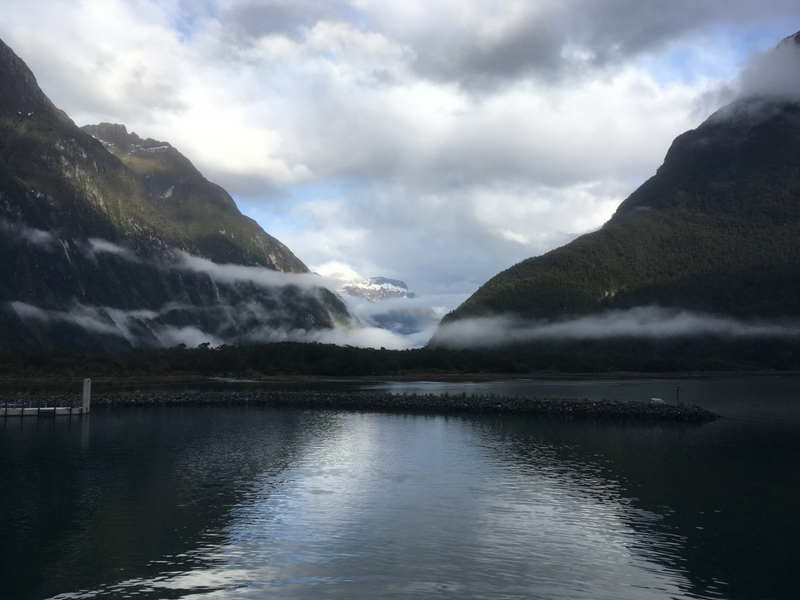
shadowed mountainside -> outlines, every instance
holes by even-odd
[[[699,127],[676,138],[657,173],[625,200],[603,228],[543,255],[522,261],[491,279],[457,309],[444,317],[443,325],[467,318],[503,314],[539,321],[555,321],[612,310],[646,306],[688,310],[746,319],[800,316],[800,170],[800,100],[749,95],[716,112]],[[800,33],[782,42],[800,53]]]
[[[56,108],[39,87],[31,70],[0,40],[0,258],[0,347],[26,345],[121,351],[134,346],[157,347],[183,342],[194,344],[207,340],[226,342],[284,339],[289,331],[328,328],[351,319],[342,299],[310,280],[307,267],[282,244],[264,232],[254,221],[241,215],[227,192],[206,180],[180,152],[165,143],[140,139],[120,126],[102,125],[87,129],[97,136],[106,138],[107,147],[74,124],[63,111]],[[243,266],[234,276],[220,277],[219,263]]]

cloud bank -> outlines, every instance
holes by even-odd
[[[10,306],[22,320],[44,323],[61,323],[76,326],[90,333],[121,338],[134,346],[155,346],[166,347],[182,344],[193,347],[206,342],[211,345],[264,343],[286,341],[315,342],[378,348],[403,349],[424,345],[432,333],[432,326],[411,336],[394,333],[372,325],[366,307],[355,306],[361,313],[353,323],[341,323],[332,329],[291,328],[278,324],[286,315],[274,307],[266,308],[257,299],[226,301],[224,291],[218,294],[216,303],[206,306],[198,306],[171,302],[152,310],[124,310],[113,307],[85,304],[75,301],[62,309],[46,309],[24,302],[11,302]],[[314,294],[323,286],[334,292],[341,284],[341,279],[312,274],[281,273],[267,268],[215,263],[178,250],[153,261],[151,266],[158,269],[183,271],[207,276],[222,290],[244,284],[254,286],[272,295],[277,290],[289,286]],[[99,238],[93,238],[84,243],[62,240],[54,233],[0,221],[0,231],[9,236],[41,247],[48,251],[73,249],[92,260],[103,253],[128,262],[145,263],[132,249]],[[223,322],[220,332],[205,331],[199,322]],[[197,326],[175,326],[174,321],[197,321]]]
[[[329,329],[288,328],[274,323],[279,316],[274,308],[267,311],[256,299],[226,303],[220,296],[217,303],[206,307],[168,303],[153,310],[123,310],[112,307],[87,305],[75,301],[63,310],[45,309],[23,302],[11,302],[10,306],[22,320],[49,323],[68,323],[93,333],[123,338],[135,346],[171,346],[182,343],[193,347],[205,342],[215,346],[225,343],[238,344],[267,343],[284,341],[313,342],[376,348],[405,349],[423,347],[435,332],[434,345],[452,348],[493,348],[529,342],[555,340],[594,340],[628,338],[660,339],[697,336],[750,337],[800,337],[800,322],[744,321],[727,317],[654,307],[641,307],[623,311],[614,311],[552,323],[530,322],[507,316],[498,316],[460,320],[437,327],[435,320],[427,322],[424,327],[409,334],[392,331],[374,325],[387,313],[430,309],[438,319],[446,313],[448,304],[466,299],[445,295],[440,297],[428,295],[414,298],[397,298],[379,302],[347,296],[343,297],[356,321]],[[341,276],[361,278],[354,270],[344,263],[328,264],[321,270],[331,275],[281,273],[267,268],[217,264],[176,250],[170,260],[153,263],[159,269],[175,269],[205,275],[222,287],[245,283],[270,291],[289,285],[312,292],[323,286],[335,292],[342,283]],[[95,237],[86,244],[62,241],[53,233],[0,221],[0,229],[6,234],[50,250],[71,248],[92,257],[105,252],[125,261],[143,262],[132,250]],[[201,326],[175,326],[170,322],[175,314],[201,316],[206,314],[215,318],[222,316],[231,324],[226,333],[204,331]]]
[[[11,308],[24,322],[34,321],[44,323],[62,323],[76,326],[90,333],[121,338],[136,347],[171,347],[182,343],[192,348],[208,342],[213,348],[224,344],[251,344],[289,341],[309,343],[313,342],[371,348],[384,348],[398,350],[422,346],[427,342],[431,334],[430,330],[411,336],[397,334],[382,328],[366,325],[339,326],[332,329],[311,330],[299,328],[292,329],[267,325],[248,327],[245,333],[231,336],[216,335],[204,330],[199,326],[178,326],[167,324],[171,313],[180,312],[197,315],[226,313],[241,316],[264,311],[256,305],[217,305],[203,309],[195,306],[168,304],[157,310],[141,310],[127,311],[105,306],[87,305],[75,302],[66,310],[43,309],[27,303],[15,301],[10,303]]]
[[[166,325],[155,325],[154,321],[176,307],[170,306],[159,312],[146,310],[126,311],[110,307],[92,306],[74,302],[69,310],[47,310],[22,302],[10,302],[11,307],[21,319],[38,321],[46,323],[64,323],[77,326],[91,333],[123,338],[133,346],[148,346],[153,345],[152,341],[143,339],[141,333],[142,326],[152,335],[153,341],[157,341],[160,347],[170,347],[180,344],[194,347],[207,342],[215,347],[222,344],[223,340],[200,329],[192,326],[178,327]]]
[[[553,323],[535,323],[504,316],[499,316],[459,320],[440,326],[435,338],[435,345],[453,348],[493,348],[529,342],[560,340],[597,340],[627,338],[661,339],[698,336],[755,337],[800,337],[800,322],[747,322],[732,318],[654,307],[641,307],[623,311],[614,311]]]
[[[800,38],[787,38],[777,45],[777,47],[756,55],[749,60],[741,75],[741,90],[740,95],[744,97],[753,96],[764,97],[781,100],[800,101]]]

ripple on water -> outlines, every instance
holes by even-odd
[[[695,595],[681,558],[686,539],[660,526],[667,511],[644,511],[622,487],[621,479],[607,476],[604,456],[583,456],[577,447],[497,429],[478,418],[415,417],[353,413],[284,424],[291,433],[255,414],[249,414],[250,424],[221,436],[214,427],[177,451],[187,492],[184,509],[190,513],[208,509],[194,494],[223,495],[216,505],[225,513],[205,527],[185,551],[146,558],[148,575],[125,578],[123,574],[89,589],[54,596],[60,599],[129,597],[144,598],[216,597],[223,598],[535,598],[650,599],[712,598],[723,584],[710,583],[707,595]]]

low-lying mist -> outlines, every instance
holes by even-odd
[[[105,336],[136,347],[168,347],[180,344],[192,347],[208,342],[211,346],[279,342],[283,341],[314,342],[375,348],[402,349],[422,346],[431,338],[436,322],[428,323],[423,330],[404,335],[375,325],[376,305],[343,298],[353,318],[344,320],[339,314],[330,313],[336,327],[330,328],[298,323],[290,302],[307,302],[313,298],[324,306],[323,292],[327,290],[335,294],[341,283],[338,279],[325,277],[312,273],[286,273],[263,267],[218,263],[177,250],[145,257],[128,248],[97,237],[81,241],[50,232],[0,221],[0,231],[10,238],[47,255],[48,260],[66,261],[73,265],[85,260],[95,265],[101,256],[165,273],[183,273],[210,280],[215,297],[204,304],[190,303],[188,297],[134,310],[74,299],[47,306],[37,306],[35,302],[12,301],[8,305],[23,322],[76,327],[93,336]],[[418,300],[402,299],[405,301],[382,303],[380,310],[412,309],[421,305]],[[284,297],[283,292],[289,289],[296,291]]]
[[[628,310],[610,311],[602,314],[585,316],[558,322],[532,322],[509,316],[493,316],[460,320],[440,325],[433,338],[432,345],[456,349],[477,348],[498,348],[504,346],[529,342],[555,340],[598,340],[620,338],[638,338],[659,339],[700,336],[759,337],[800,337],[800,321],[788,321],[744,320],[683,310],[654,307],[638,307]]]
[[[182,272],[209,278],[217,292],[215,300],[206,304],[193,304],[176,300],[160,306],[142,307],[136,310],[71,301],[61,306],[41,307],[29,302],[11,301],[10,306],[22,321],[76,326],[91,334],[120,338],[132,346],[167,347],[182,344],[192,347],[207,343],[213,346],[295,341],[398,350],[422,347],[429,342],[432,347],[489,349],[527,342],[561,340],[600,340],[618,338],[661,339],[698,336],[759,337],[800,337],[800,320],[746,320],[685,310],[645,307],[609,312],[554,322],[533,322],[502,315],[456,321],[437,326],[436,320],[455,299],[451,297],[402,298],[379,302],[342,296],[353,319],[334,319],[335,327],[297,325],[280,291],[289,288],[300,290],[298,300],[318,298],[327,290],[335,292],[341,281],[310,273],[298,274],[278,272],[268,268],[215,263],[177,250],[160,257],[144,259],[132,250],[95,237],[83,243],[60,239],[57,234],[0,222],[3,232],[42,249],[55,259],[63,254],[66,261],[80,253],[90,260],[101,254],[110,255],[115,260],[147,264],[156,269]],[[414,328],[387,328],[379,317],[394,313],[401,316],[421,311],[427,307],[433,317]],[[242,287],[255,289],[258,293],[242,292]]]

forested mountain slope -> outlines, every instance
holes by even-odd
[[[527,259],[492,278],[462,305],[444,318],[443,324],[474,316],[509,314],[537,320],[555,320],[619,309],[643,306],[674,308],[745,318],[800,317],[800,99],[754,95],[741,98],[712,115],[696,129],[684,133],[674,141],[657,173],[621,204],[612,218],[600,229],[544,255]],[[800,55],[800,34],[784,40]]]
[[[174,147],[128,134],[123,127],[99,126],[89,130],[114,145],[113,153],[90,134],[80,129],[44,95],[30,69],[0,40],[0,347],[23,345],[119,350],[136,346],[168,346],[179,342],[196,343],[285,339],[288,331],[328,328],[351,319],[340,297],[315,284],[305,265],[253,221],[241,215],[227,192],[207,181]],[[219,269],[221,264],[238,265],[239,270]]]
[[[186,157],[168,143],[151,139],[142,140],[134,133],[128,133],[124,125],[104,124],[84,126],[83,130],[102,142],[109,151],[122,161],[134,177],[148,202],[167,218],[185,243],[201,255],[215,262],[265,266],[285,272],[305,273],[309,270],[286,246],[265,232],[255,221],[242,215],[230,195],[221,187],[207,180]]]

